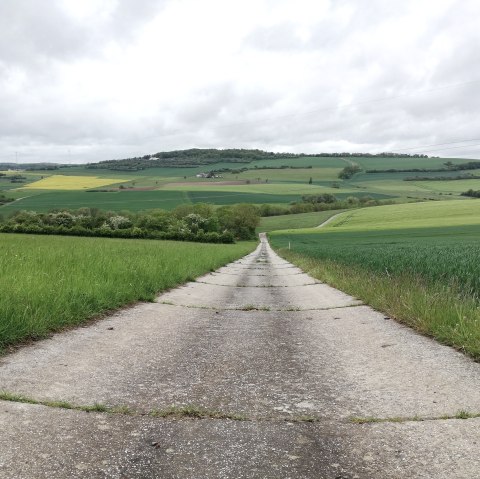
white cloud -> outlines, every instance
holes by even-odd
[[[478,14],[480,6],[475,0],[397,0],[390,2],[375,0],[230,0],[87,0],[53,0],[47,4],[33,0],[3,0],[0,9],[0,162],[20,151],[20,159],[40,161],[66,161],[68,149],[74,161],[91,161],[189,147],[248,147],[306,152],[344,150],[378,151],[476,137],[480,83],[464,83],[480,79]],[[479,155],[480,149],[452,151]],[[458,85],[441,90],[439,85]]]

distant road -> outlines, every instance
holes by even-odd
[[[344,211],[339,213],[338,213],[332,216],[326,220],[316,227],[317,228],[321,228],[325,226],[336,218],[340,215],[346,212]]]

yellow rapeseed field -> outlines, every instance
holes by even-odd
[[[102,178],[91,176],[77,176],[53,175],[48,177],[23,186],[21,188],[36,189],[63,190],[81,190],[110,185],[127,181],[128,180]]]

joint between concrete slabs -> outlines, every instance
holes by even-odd
[[[309,286],[313,285],[324,284],[320,282],[316,282],[308,283],[297,285],[261,285],[257,286],[247,285],[230,285],[214,283],[210,283],[205,281],[195,281],[195,283],[206,284],[214,286],[217,286],[233,288],[252,288],[256,289],[261,288],[297,288],[305,286]]]
[[[316,311],[324,311],[344,309],[353,308],[358,307],[366,305],[361,302],[349,305],[338,306],[322,308],[307,308],[303,309],[299,308],[290,308],[278,309],[272,308],[268,306],[254,306],[250,307],[248,306],[237,308],[228,308],[208,306],[199,306],[180,304],[175,303],[166,301],[158,302],[158,304],[162,304],[172,306],[183,308],[192,309],[197,309],[221,311],[253,311],[276,312],[293,312]]]
[[[77,405],[62,401],[35,400],[35,399],[12,394],[12,399],[0,398],[0,403],[16,403],[28,406],[60,410],[67,410],[85,414],[92,413],[110,415],[128,416],[133,418],[148,417],[158,420],[183,421],[197,421],[201,420],[220,421],[235,421],[257,423],[331,423],[348,424],[360,426],[365,426],[382,423],[401,423],[458,420],[463,421],[480,418],[480,413],[471,413],[464,411],[460,411],[454,414],[445,414],[440,416],[384,417],[386,418],[352,416],[347,418],[333,419],[327,416],[321,416],[305,414],[300,414],[280,416],[252,416],[247,413],[225,412],[194,406],[173,406],[162,409],[152,409],[148,411],[136,410],[126,406],[108,406],[99,404],[89,405]]]

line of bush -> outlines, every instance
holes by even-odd
[[[457,164],[453,164],[450,160],[443,164],[445,165],[445,168],[412,168],[398,169],[394,168],[388,169],[372,169],[366,170],[366,173],[394,173],[417,172],[421,173],[428,172],[436,172],[455,171],[459,171],[480,169],[480,161],[474,161],[463,163]]]
[[[448,181],[461,180],[476,179],[480,179],[480,175],[466,174],[462,174],[464,175],[450,176],[427,177],[407,177],[402,180],[404,181]]]
[[[12,198],[7,197],[4,195],[0,195],[0,205],[6,204],[13,201],[15,200]]]
[[[470,189],[468,191],[461,193],[461,196],[465,196],[475,198],[480,198],[480,190],[476,190]]]
[[[389,204],[393,204],[394,200],[378,200],[368,196],[356,197],[352,196],[348,197],[344,200],[340,200],[334,195],[326,193],[318,195],[306,195],[302,196],[302,201],[293,203],[287,206],[279,205],[264,204],[259,207],[259,213],[261,217],[265,217],[304,213],[333,210],[350,209],[360,207],[368,207]]]
[[[31,211],[17,211],[0,224],[0,232],[9,233],[16,233],[106,237],[119,238],[137,238],[219,243],[233,243],[237,240],[247,240],[255,237],[255,230],[260,220],[259,209],[253,205],[241,204],[216,208],[207,204],[198,204],[194,205],[180,205],[172,211],[154,210],[147,213],[117,212],[107,212],[92,208],[81,208],[77,210],[57,210],[46,213],[39,213]]]

